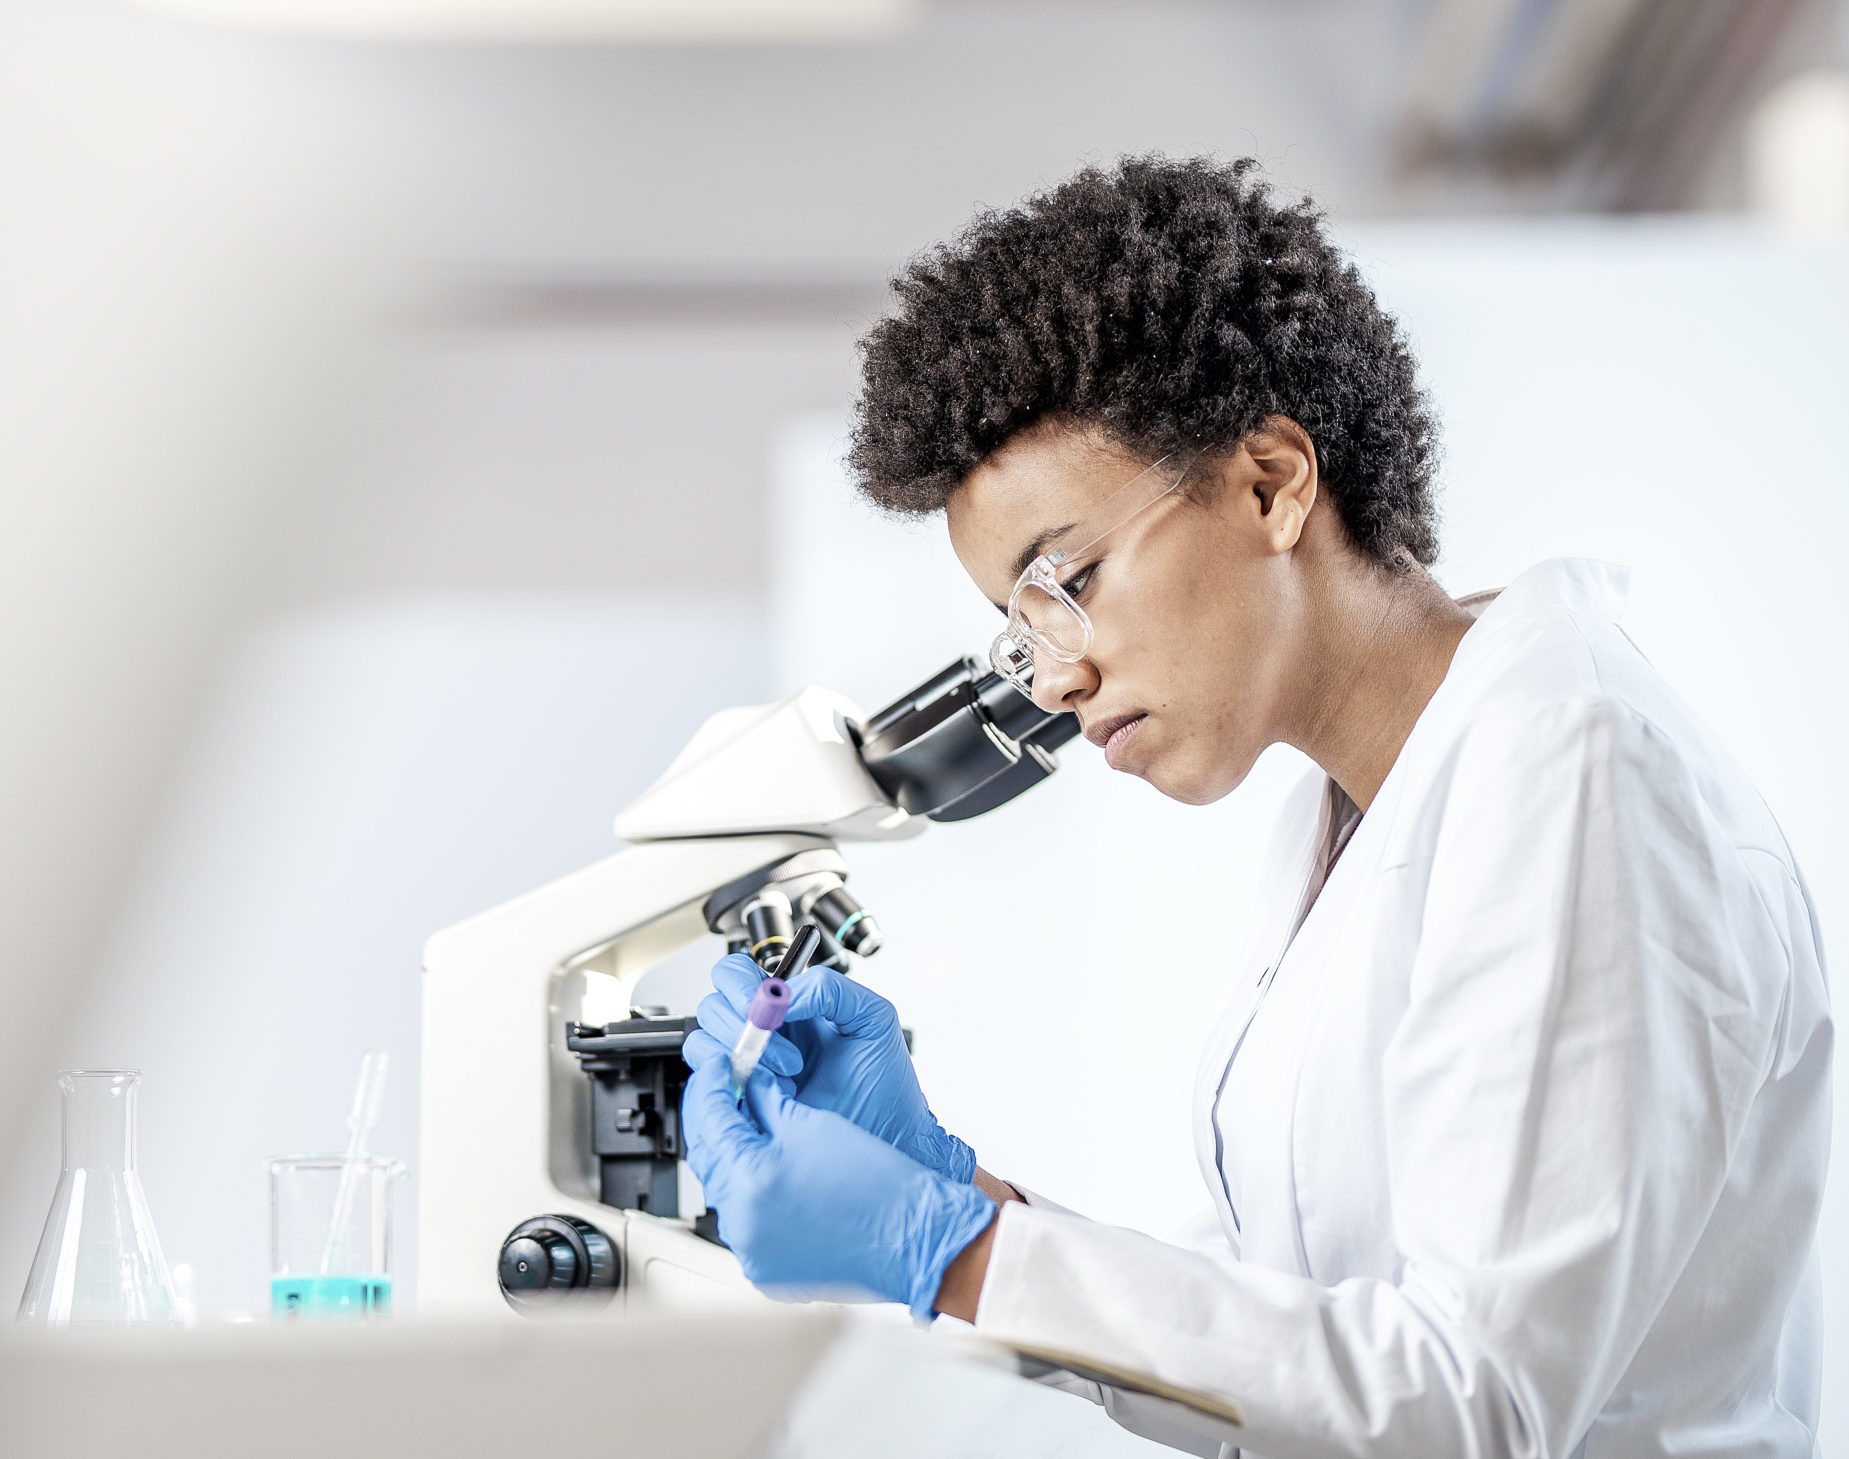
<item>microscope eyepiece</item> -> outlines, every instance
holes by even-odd
[[[1051,752],[1080,733],[1075,714],[1046,711],[999,673],[988,672],[974,658],[962,658],[873,716],[856,731],[863,765],[896,807],[943,822],[963,820],[995,808],[1050,775],[1058,765]]]

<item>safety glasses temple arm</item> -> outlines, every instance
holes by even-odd
[[[1169,453],[1155,462],[1113,494],[1093,513],[1060,534],[1070,545],[1051,544],[1037,561],[1045,561],[1054,566],[1063,565],[1094,547],[1118,528],[1177,488],[1185,478],[1195,456],[1176,466],[1177,453]]]

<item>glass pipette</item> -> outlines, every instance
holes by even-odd
[[[365,1051],[348,1120],[349,1138],[339,1178],[333,1212],[319,1263],[319,1271],[324,1275],[331,1270],[340,1236],[345,1229],[356,1194],[362,1167],[359,1158],[368,1135],[378,1121],[389,1060],[386,1051],[377,1048]]]

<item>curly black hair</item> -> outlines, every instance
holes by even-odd
[[[1357,271],[1326,238],[1321,213],[1308,199],[1280,205],[1252,159],[1222,163],[1148,156],[1123,159],[1111,172],[1093,167],[1011,209],[983,211],[958,237],[913,259],[892,285],[898,306],[861,340],[862,387],[848,461],[860,489],[879,506],[908,516],[936,512],[965,477],[1014,435],[1042,421],[1089,426],[1148,461],[1181,449],[1227,453],[1271,415],[1288,416],[1307,431],[1317,451],[1321,478],[1353,543],[1378,563],[1404,569],[1436,559],[1435,424],[1404,338]]]

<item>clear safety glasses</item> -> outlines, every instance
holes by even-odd
[[[1031,675],[1036,656],[1045,655],[1064,663],[1078,662],[1090,650],[1093,639],[1092,622],[1067,588],[1090,564],[1090,556],[1108,536],[1173,492],[1187,476],[1188,464],[1176,468],[1172,454],[1158,460],[1106,500],[1096,512],[1058,534],[1054,544],[1031,561],[1016,581],[1007,606],[1007,625],[990,647],[991,665],[1025,693],[1031,691]]]

